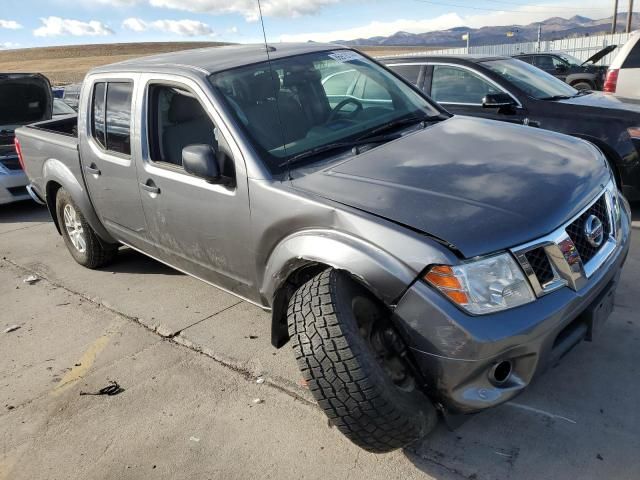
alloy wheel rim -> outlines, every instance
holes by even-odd
[[[86,252],[86,243],[84,235],[84,230],[74,207],[70,204],[66,204],[63,211],[65,228],[70,239],[75,249],[82,253]]]

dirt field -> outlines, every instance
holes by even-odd
[[[132,58],[158,53],[210,46],[220,46],[225,44],[217,42],[164,42],[162,43],[140,43],[72,46],[38,48],[0,51],[0,72],[37,72],[45,74],[51,81],[55,85],[67,84],[81,81],[87,71],[93,67],[117,62]],[[362,51],[372,55],[386,55],[414,51],[424,51],[425,47],[363,47]]]

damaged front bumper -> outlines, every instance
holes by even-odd
[[[630,212],[624,207],[616,248],[611,254],[579,289],[561,288],[526,305],[486,316],[473,316],[466,314],[425,283],[418,281],[406,292],[394,311],[395,322],[410,348],[415,362],[425,380],[430,397],[452,415],[477,412],[509,400],[524,390],[536,375],[555,363],[574,346],[583,340],[590,340],[613,307],[613,298],[629,248],[630,226]]]

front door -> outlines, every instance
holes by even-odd
[[[80,151],[84,176],[92,203],[105,228],[116,238],[139,248],[146,248],[146,224],[139,191],[135,158],[131,148],[132,128],[132,108],[135,86],[134,78],[116,78],[107,77],[87,81],[92,87],[83,93],[86,97],[83,104],[89,106],[87,115],[81,118]]]
[[[145,77],[139,110],[142,114],[140,120],[146,127],[142,129],[146,133],[141,140],[140,189],[151,240],[158,258],[179,269],[249,299],[255,292],[251,263],[250,218],[247,180],[243,157],[221,120],[211,101],[195,82],[184,79],[160,80],[153,76]],[[228,185],[214,184],[186,173],[182,165],[182,151],[185,146],[207,144],[215,148],[224,175],[232,180]]]
[[[427,74],[424,89],[427,94],[451,113],[493,119],[512,123],[523,124],[525,117],[525,110],[519,106],[504,108],[483,108],[483,99],[487,94],[507,93],[504,89],[489,79],[467,67],[459,65],[443,64],[434,64]]]

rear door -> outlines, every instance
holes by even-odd
[[[136,76],[124,77],[94,78],[87,81],[82,104],[88,106],[81,112],[79,121],[80,135],[80,153],[84,176],[93,205],[105,228],[119,240],[140,248],[145,248],[147,243],[146,224],[139,191],[135,158],[131,147],[135,132],[132,125],[132,109],[136,86]]]
[[[520,104],[517,98],[499,85],[481,73],[467,66],[450,64],[444,64],[432,63],[427,73],[424,90],[430,97],[452,113],[486,118],[514,123],[523,123],[525,116],[525,111]],[[500,109],[483,107],[483,99],[487,94],[505,93],[511,96],[518,104],[517,108]]]

